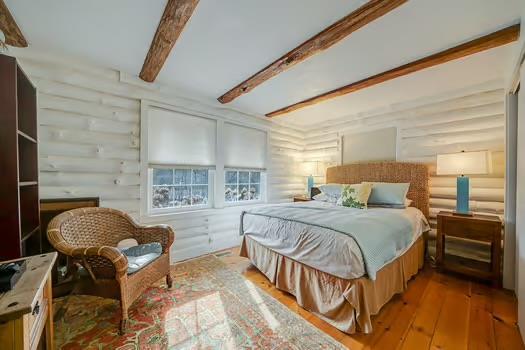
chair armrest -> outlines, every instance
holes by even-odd
[[[81,248],[76,248],[70,251],[70,255],[74,258],[81,259],[85,260],[86,259],[94,257],[101,257],[106,259],[113,266],[115,270],[115,274],[120,277],[126,275],[128,267],[128,261],[124,254],[121,251],[114,247],[108,246],[101,246],[97,247],[93,247]],[[98,267],[93,268],[86,266],[91,274],[97,275],[96,271]]]
[[[170,247],[173,243],[175,238],[175,234],[173,229],[167,225],[155,225],[151,226],[138,226],[135,235],[135,237],[140,244],[144,244],[149,243],[156,242],[160,243],[163,249],[163,253],[167,253]]]

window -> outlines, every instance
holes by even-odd
[[[260,201],[264,200],[265,196],[264,180],[266,161],[267,133],[263,131],[226,122],[224,125],[224,164],[225,168],[224,179],[224,202],[227,204],[233,204],[237,202]]]
[[[225,169],[225,185],[224,198],[226,203],[245,201],[257,201],[261,200],[261,171],[237,170],[233,170]]]
[[[209,169],[191,169],[177,168],[173,169],[159,168],[153,168],[152,181],[152,197],[151,209],[194,207],[208,207],[210,202],[209,196],[210,192],[210,173]]]
[[[141,120],[141,174],[148,174],[141,178],[141,209],[141,215],[169,214],[173,212],[207,208],[221,208],[227,205],[258,203],[266,200],[266,166],[268,135],[267,131],[234,123],[210,116],[195,115],[162,107],[144,104],[148,112]]]
[[[213,184],[216,159],[216,144],[217,124],[216,120],[191,115],[167,110],[154,108],[149,111],[148,117],[145,121],[147,136],[148,186],[148,212],[160,212],[165,213],[182,208],[195,209],[210,207],[213,203]]]

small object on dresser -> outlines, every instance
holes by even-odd
[[[24,272],[26,268],[26,260],[16,261],[17,262],[5,263],[0,265],[0,292],[6,292],[14,288],[14,287]]]

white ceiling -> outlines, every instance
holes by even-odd
[[[253,113],[263,114],[461,43],[517,22],[520,14],[520,0],[412,0],[359,30],[325,52],[321,53],[275,77],[230,104],[234,108]],[[201,0],[157,80],[207,99],[214,99],[291,49],[366,2],[362,0],[337,1],[301,0]],[[7,4],[32,47],[81,58],[96,64],[138,75],[167,0],[98,0],[82,1],[60,0],[5,0]],[[497,79],[503,79],[512,55],[512,44],[436,67],[295,112],[280,118],[293,124],[303,126],[400,102]]]

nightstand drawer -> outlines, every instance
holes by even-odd
[[[496,225],[491,223],[471,221],[448,219],[450,220],[445,220],[442,224],[441,230],[445,235],[489,242],[493,240],[494,233],[493,233],[496,228]]]

